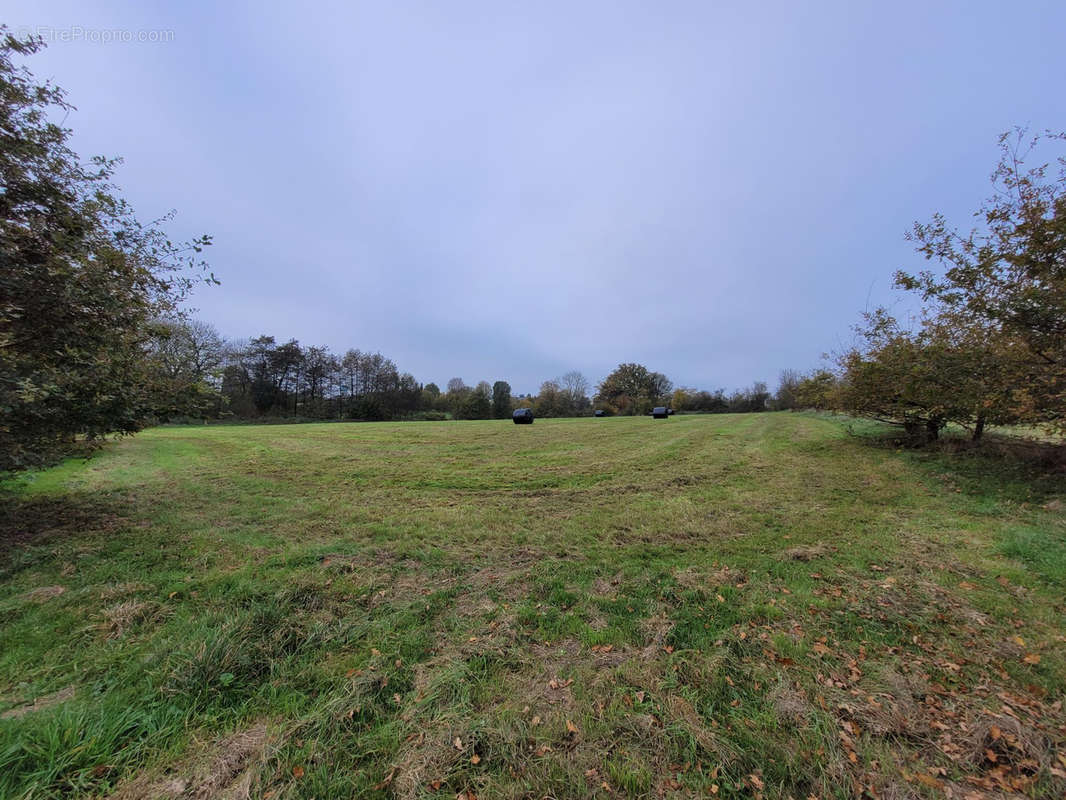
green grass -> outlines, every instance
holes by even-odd
[[[1065,711],[1066,478],[978,454],[951,456],[891,449],[874,440],[877,429],[812,415],[786,414],[539,420],[531,427],[496,421],[159,428],[117,443],[90,462],[75,461],[9,482],[0,537],[0,797],[457,797],[689,797],[895,797],[1013,791],[1036,798],[1066,793]]]

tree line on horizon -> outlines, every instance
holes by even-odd
[[[538,417],[588,416],[598,410],[612,416],[647,414],[655,405],[668,405],[680,412],[732,413],[791,408],[788,391],[772,394],[762,381],[728,394],[722,389],[711,391],[675,386],[666,376],[635,363],[622,363],[594,388],[578,370],[544,381],[536,394],[515,394],[506,380],[469,385],[460,377],[450,379],[443,389],[434,382],[422,383],[383,354],[351,349],[340,355],[323,346],[302,346],[296,339],[280,343],[270,335],[227,342],[211,324],[177,317],[155,323],[145,351],[156,378],[156,421],[316,419],[321,420],[422,420],[510,418],[515,408],[530,407]],[[785,388],[791,371],[781,377]]]

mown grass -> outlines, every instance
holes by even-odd
[[[532,427],[490,422],[161,428],[119,443],[89,463],[78,461],[20,479],[7,488],[0,582],[0,797],[425,797],[749,796],[822,798],[1017,794],[1060,798],[1066,790],[1066,636],[1066,524],[1064,475],[972,453],[950,456],[894,449],[871,440],[877,431],[807,414],[538,421]]]

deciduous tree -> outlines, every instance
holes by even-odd
[[[94,441],[110,433],[136,431],[153,415],[148,348],[151,321],[170,315],[200,277],[213,282],[198,254],[211,240],[205,236],[186,243],[171,243],[163,229],[169,217],[146,225],[138,220],[111,181],[117,161],[98,158],[85,164],[69,146],[70,131],[53,122],[71,109],[62,88],[38,80],[15,60],[30,56],[42,47],[41,39],[17,38],[0,29],[0,313],[0,471],[38,465],[59,453],[76,435]]]

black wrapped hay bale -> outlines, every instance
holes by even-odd
[[[512,416],[515,424],[532,424],[535,419],[531,408],[521,408],[514,411]]]
[[[597,417],[604,417],[606,412],[602,409],[596,409],[594,412],[594,416]]]
[[[669,415],[669,409],[666,407],[654,407],[652,410],[652,415],[654,419],[667,419]]]

